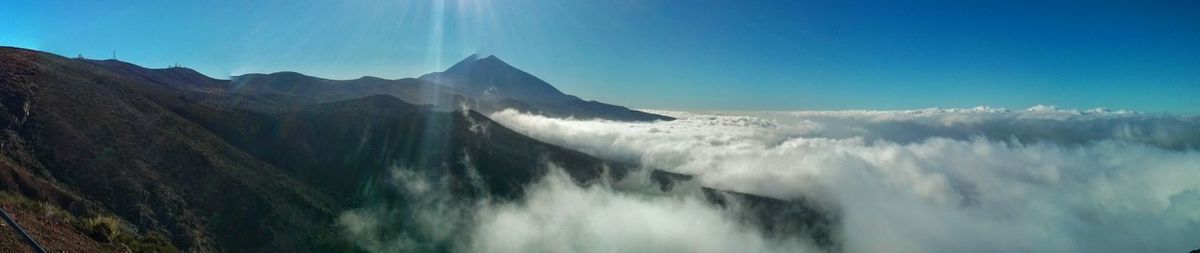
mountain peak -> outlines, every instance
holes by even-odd
[[[480,58],[479,54],[473,54],[443,71],[422,75],[420,79],[438,85],[451,88],[455,94],[486,101],[491,101],[503,106],[510,106],[520,104],[519,108],[536,108],[535,112],[565,116],[596,117],[609,119],[642,121],[659,120],[669,120],[673,118],[630,110],[624,107],[611,105],[593,101],[584,101],[575,96],[565,94],[547,82],[535,76],[505,62],[494,55]]]
[[[480,57],[478,53],[472,53],[463,59],[459,61],[459,63],[468,62],[472,62],[477,61],[481,58]]]
[[[492,55],[487,56],[487,57],[477,60],[477,64],[503,66],[509,68],[515,69],[517,68],[513,67],[497,57],[493,55]]]
[[[444,73],[465,73],[473,71],[480,68],[501,68],[515,70],[519,71],[519,70],[500,59],[494,55],[489,55],[485,57],[481,57],[477,52],[468,56],[453,65],[444,71]]]
[[[548,83],[499,59],[494,54],[480,59],[478,54],[472,54],[444,71],[425,75],[421,79],[431,80],[438,84],[457,88],[466,95],[475,97],[482,96],[494,96],[498,98],[509,97],[531,102],[560,102],[572,99]]]
[[[480,59],[477,53],[473,53],[448,68],[443,72],[460,72],[467,71],[470,69],[474,68],[474,67]]]

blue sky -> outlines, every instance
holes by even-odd
[[[472,53],[493,54],[544,79],[570,94],[637,108],[723,110],[901,109],[987,105],[1019,109],[1042,103],[1067,108],[1103,107],[1154,112],[1200,112],[1200,15],[1200,1],[874,1],[855,3],[848,1],[484,1],[480,0],[426,1],[369,0],[361,1],[96,1],[6,0],[0,11],[0,45],[32,48],[70,56],[108,58],[115,49],[119,59],[150,67],[164,67],[177,62],[218,78],[253,72],[296,71],[340,80],[368,75],[390,78],[412,77],[441,69]]]

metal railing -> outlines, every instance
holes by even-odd
[[[7,212],[0,208],[0,215],[9,226],[13,227],[36,252],[41,253],[45,253],[47,252],[32,236],[28,234],[26,230],[19,226],[16,222]]]

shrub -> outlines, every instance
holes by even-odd
[[[118,218],[111,216],[96,216],[98,217],[87,218],[82,221],[82,230],[88,235],[102,242],[115,242],[122,233],[121,230],[121,222]]]
[[[180,251],[172,245],[168,239],[163,234],[153,231],[143,235],[139,235],[130,231],[123,230],[122,225],[122,220],[113,216],[102,215],[95,217],[84,219],[81,223],[82,230],[86,233],[99,241],[110,243],[119,247],[126,249],[127,252],[142,253],[178,253]]]

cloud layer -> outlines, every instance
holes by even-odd
[[[617,191],[605,186],[581,188],[572,183],[563,173],[553,174],[534,187],[530,196],[522,202],[497,205],[479,212],[480,222],[474,233],[469,252],[770,252],[817,252],[809,244],[798,240],[777,240],[766,237],[701,199],[693,197],[655,197]]]
[[[392,168],[392,184],[403,197],[401,202],[379,203],[342,213],[338,221],[347,237],[360,248],[372,252],[672,252],[820,252],[801,236],[768,236],[737,218],[735,214],[710,203],[693,194],[670,196],[615,190],[611,182],[580,187],[561,169],[549,164],[551,173],[527,189],[527,195],[516,201],[498,201],[486,197],[472,200],[456,197],[449,187],[449,178],[417,169],[400,167]],[[623,182],[631,186],[640,184],[633,182]]]
[[[1186,252],[1200,246],[1200,141],[1200,119],[1195,116],[1156,115],[1106,110],[1064,110],[1041,106],[1019,111],[989,108],[887,111],[666,113],[681,118],[673,122],[635,123],[588,120],[561,120],[503,110],[490,116],[499,123],[541,140],[609,159],[636,162],[645,167],[695,175],[699,185],[787,199],[819,199],[839,206],[844,250],[851,252]],[[707,240],[762,251],[809,247],[754,237],[721,236],[724,232],[745,229],[746,224],[721,225],[729,219],[715,218],[700,225],[669,222],[681,216],[713,217],[707,204],[693,212],[674,211],[688,205],[689,197],[645,199],[610,190],[557,188],[542,186],[532,201],[491,210],[478,230],[473,249],[506,248],[489,242],[511,242],[523,240],[497,238],[485,228],[510,226],[503,222],[569,224],[522,232],[538,239],[554,234],[558,245],[526,240],[524,249],[555,251],[598,247],[597,243],[648,246],[665,241],[720,237],[728,240]],[[641,219],[661,220],[659,233],[636,233],[646,228],[614,221]],[[588,231],[623,231],[636,237],[605,237]],[[583,208],[549,208],[556,206],[587,206],[593,201],[612,205]],[[713,228],[707,237],[694,233],[696,227]],[[642,212],[644,216],[623,217],[627,212]],[[642,248],[692,251],[687,248]]]

